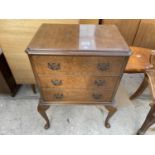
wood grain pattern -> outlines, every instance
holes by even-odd
[[[119,77],[113,77],[105,76],[107,77],[101,76],[76,76],[72,75],[68,76],[59,76],[54,75],[50,76],[39,76],[39,82],[42,88],[59,88],[76,89],[80,89],[78,88],[85,89],[111,89],[113,90],[117,83],[119,79]]]
[[[111,97],[114,97],[118,86],[118,84],[123,73],[124,68],[126,64],[127,58],[130,53],[130,50],[124,41],[122,37],[119,38],[120,35],[118,30],[112,26],[103,26],[85,25],[82,29],[84,28],[84,31],[79,30],[82,26],[72,25],[57,25],[43,24],[40,28],[30,43],[27,48],[27,53],[29,54],[30,58],[36,78],[41,89],[41,93],[43,98],[48,92],[45,93],[43,88],[52,88],[50,84],[51,82],[51,78],[58,78],[62,77],[65,79],[57,79],[59,84],[64,82],[65,86],[63,87],[64,91],[67,89],[75,91],[75,89],[89,89],[94,86],[89,83],[89,79],[93,79],[93,76],[99,76],[104,79],[109,79],[109,81],[106,88],[110,93],[111,91]],[[89,33],[92,31],[92,27],[96,29],[95,31],[95,35],[92,35],[92,38],[95,38],[94,41],[95,46],[91,46],[86,50],[88,54],[86,56],[83,47],[79,47],[79,41],[83,36],[81,35],[85,34],[85,41],[90,41]],[[100,50],[103,54],[100,58],[98,55],[98,50]],[[109,55],[113,54],[113,56],[106,56],[104,55],[109,49]],[[117,80],[110,83],[113,77],[109,76],[114,76]],[[124,54],[124,56],[115,56],[115,53],[120,54],[120,55]],[[91,50],[96,54],[92,56],[90,52]],[[74,86],[78,80],[81,84],[77,84],[77,86]],[[71,53],[64,55],[66,52],[71,51]],[[89,77],[84,80],[84,75]],[[98,88],[94,90],[99,91],[102,89]],[[52,101],[52,98],[49,97],[48,101]],[[124,52],[118,53],[118,49]],[[75,54],[75,52],[81,52],[81,54]],[[48,89],[50,93],[53,89]],[[103,40],[105,44],[101,44]],[[58,97],[62,97],[60,93]],[[87,82],[87,85],[83,83]],[[114,89],[108,89],[107,88],[113,88]],[[111,43],[111,38],[113,40]],[[60,55],[59,50],[61,53]]]
[[[52,56],[52,53],[61,54],[62,56],[62,49],[64,54],[69,52],[72,54],[76,53],[77,54],[81,52],[84,54],[82,55],[86,54],[90,55],[90,52],[95,54],[98,55],[98,53],[105,55],[105,52],[108,55],[112,54],[113,55],[120,55],[120,53],[123,55],[130,55],[130,50],[127,45],[123,38],[120,34],[116,26],[112,25],[107,26],[101,25],[82,25],[72,24],[68,25],[56,24],[43,24],[39,29],[33,38],[28,46],[27,51],[29,53],[33,54],[34,51],[38,51],[37,52],[41,51],[41,53],[47,53],[47,50]]]
[[[32,61],[36,70],[37,74],[42,75],[51,75],[55,74],[60,75],[73,75],[94,75],[115,76],[119,76],[122,70],[122,65],[124,61],[125,58],[123,57],[103,57],[83,56],[50,56],[52,55],[46,56],[34,56],[36,55],[32,56]],[[60,69],[56,70],[54,70],[48,67],[48,64],[54,64],[52,63],[61,65],[60,66]],[[102,66],[103,64],[103,68],[102,70]]]
[[[99,24],[99,19],[80,19],[80,24]]]
[[[110,127],[109,120],[114,113],[116,112],[116,108],[114,108],[112,103],[126,64],[131,51],[121,36],[118,30],[115,26],[111,26],[79,25],[81,26],[73,25],[57,25],[43,24],[40,28],[28,46],[26,50],[29,56],[32,66],[39,88],[40,88],[41,98],[38,108],[41,115],[46,121],[45,128],[49,128],[50,124],[46,112],[46,105],[57,104],[98,104],[105,105],[109,112],[107,118],[104,125],[108,128]]]
[[[155,42],[154,44],[155,36],[155,21],[154,19],[150,20],[148,19],[145,19],[141,20],[139,28],[137,34],[135,38],[134,44],[132,45],[146,48],[155,49]]]
[[[132,55],[130,57],[125,70],[126,73],[144,73],[146,69],[146,68],[150,66],[150,62],[149,62],[151,54],[151,50],[149,49],[137,47],[132,47],[134,46],[130,47],[132,51]]]
[[[46,20],[39,19],[35,20],[24,20],[20,19],[16,20],[13,19],[3,20],[1,18],[0,23],[0,42],[9,65],[12,71],[17,83],[24,83],[31,84],[35,82],[35,81],[31,67],[28,59],[25,53],[25,49],[31,39],[36,32],[39,27],[42,23],[54,23],[73,24],[78,24],[79,22],[79,20],[78,19],[74,20],[68,20],[64,19],[58,20],[50,20],[52,19]],[[17,65],[16,63],[18,63],[18,67]],[[25,75],[27,75],[27,79],[26,77]]]
[[[96,90],[78,89],[44,89],[43,87],[43,98],[45,102],[48,101],[52,102],[51,103],[56,101],[59,105],[59,100],[61,104],[63,100],[64,101],[68,101],[68,103],[80,102],[82,103],[83,101],[86,105],[86,101],[88,103],[94,102],[93,101],[105,103],[103,102],[111,102],[112,100],[112,90]]]
[[[122,35],[125,39],[128,44],[128,45],[132,45],[134,40],[139,27],[140,19],[104,19],[102,23],[103,24],[115,24],[118,28],[120,31]]]

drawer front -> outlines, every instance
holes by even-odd
[[[64,76],[54,76],[54,75],[50,77],[46,76],[39,76],[39,78],[40,84],[42,88],[60,88],[75,89],[79,88],[84,89],[90,88],[99,89],[114,89],[114,88],[117,83],[119,79],[119,77],[97,76]]]
[[[110,75],[108,76],[115,75],[119,75],[121,71],[123,63],[124,63],[124,57],[100,57],[88,56],[90,57],[82,56],[32,56],[32,61],[36,70],[37,74],[46,75],[56,74],[73,75],[71,74],[78,75]]]
[[[42,89],[42,92],[44,101],[52,101],[50,102],[56,101],[60,102],[65,101],[72,102],[111,102],[112,98],[113,91],[111,90],[104,90],[102,91],[98,90],[94,90],[78,89]]]

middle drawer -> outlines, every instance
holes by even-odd
[[[79,88],[83,89],[92,88],[111,89],[115,89],[114,88],[118,81],[120,77],[114,76],[115,77],[105,76],[72,76],[68,75],[70,76],[39,76],[39,82],[41,87],[44,88],[66,88],[71,89],[71,88],[75,89],[79,89]]]

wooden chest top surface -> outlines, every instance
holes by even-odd
[[[128,46],[124,40],[116,26],[112,25],[84,25],[68,24],[70,25],[64,24],[43,24],[39,29],[28,46],[26,50],[29,54],[39,54],[60,55],[123,55],[127,56],[130,55],[130,50]]]

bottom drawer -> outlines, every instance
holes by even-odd
[[[113,90],[100,90],[94,91],[96,90],[74,89],[64,89],[66,90],[60,89],[51,89],[45,88],[47,89],[42,89],[42,96],[44,101],[58,101],[78,102],[111,102],[112,100],[112,98]]]

